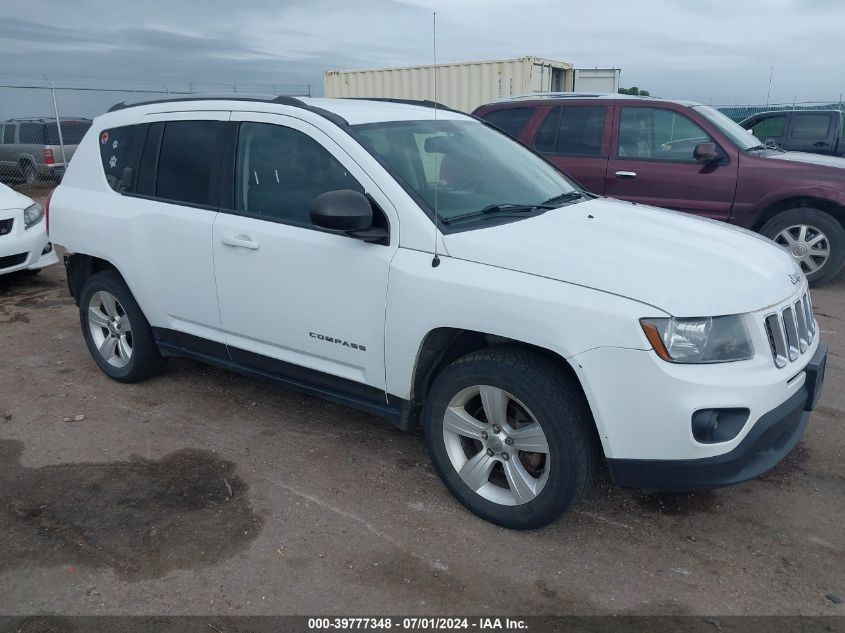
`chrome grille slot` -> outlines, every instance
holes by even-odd
[[[788,355],[789,360],[793,361],[797,359],[800,353],[799,348],[797,325],[794,312],[792,307],[787,307],[783,309],[782,314],[787,343]]]
[[[787,344],[782,325],[782,321],[778,315],[773,314],[766,317],[765,321],[766,329],[772,351],[775,364],[778,368],[782,368],[786,366],[787,362]]]
[[[806,316],[803,307],[802,301],[798,300],[794,304],[793,308],[796,319],[799,348],[800,353],[803,354],[807,349],[809,345],[809,334],[806,321]]]
[[[815,331],[815,322],[813,314],[811,302],[809,293],[804,293],[802,298],[802,302],[804,306],[805,313],[807,316],[807,322],[811,341]]]

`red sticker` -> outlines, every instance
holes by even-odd
[[[101,136],[101,144],[106,144],[108,141],[109,135],[107,131],[104,131]]]

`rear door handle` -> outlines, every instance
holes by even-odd
[[[260,246],[259,242],[253,241],[248,235],[240,234],[235,236],[227,235],[222,236],[221,240],[223,244],[232,247],[236,247],[245,248],[251,250],[259,250]]]
[[[616,177],[622,179],[631,179],[637,177],[637,173],[633,171],[616,171],[615,174]]]

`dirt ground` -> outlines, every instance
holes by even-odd
[[[67,293],[63,268],[57,265],[35,277],[0,277],[0,614],[456,614],[843,614],[845,593],[845,363],[845,278],[813,293],[818,319],[831,351],[824,395],[803,441],[784,462],[763,478],[728,489],[691,495],[644,494],[614,487],[605,474],[578,509],[547,529],[525,533],[504,530],[475,518],[450,497],[430,467],[421,436],[398,431],[386,421],[191,361],[172,359],[165,374],[140,385],[122,385],[105,378],[90,358],[80,333],[78,312]]]

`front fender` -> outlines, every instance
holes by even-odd
[[[653,307],[619,296],[534,275],[443,256],[438,267],[431,267],[431,254],[400,248],[391,264],[386,314],[385,343],[386,386],[388,393],[405,398],[411,397],[415,363],[421,346],[429,332],[438,328],[454,328],[508,338],[549,350],[565,359],[590,349],[607,346],[635,349],[651,349],[639,325],[639,317],[662,314]]]

